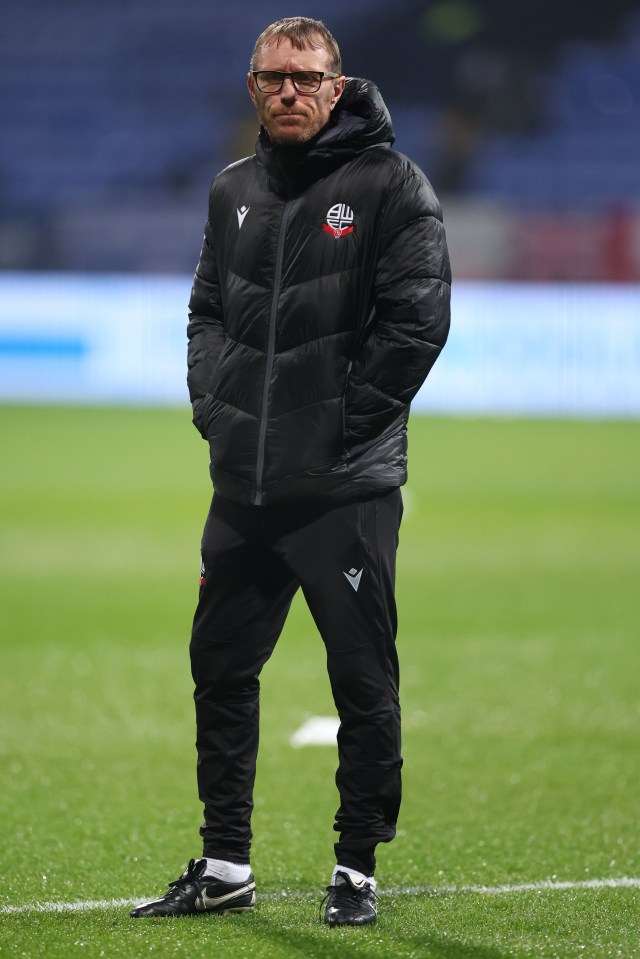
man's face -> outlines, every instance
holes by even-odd
[[[279,93],[266,94],[258,90],[251,72],[248,77],[248,90],[256,108],[259,120],[274,143],[293,145],[305,143],[315,136],[328,122],[332,110],[342,94],[345,82],[345,77],[323,79],[319,90],[312,94],[300,94],[296,90],[291,79],[287,76]],[[285,37],[278,46],[274,43],[261,47],[253,69],[285,72],[308,71],[332,72],[328,51],[323,46],[311,47],[299,50],[293,48],[289,39]]]

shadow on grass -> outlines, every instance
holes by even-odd
[[[508,954],[495,948],[476,944],[467,944],[439,936],[423,936],[411,939],[411,945],[421,950],[429,950],[416,952],[416,956],[431,956],[435,959],[504,959]],[[510,957],[514,954],[509,952]]]
[[[40,915],[24,914],[4,917],[6,940],[0,948],[0,955],[21,955],[28,959],[39,959],[45,953],[56,959],[65,959],[78,955],[79,945],[88,959],[104,954],[139,959],[152,953],[160,957],[189,955],[197,959],[204,957],[262,956],[266,959],[506,959],[507,954],[494,947],[462,941],[435,930],[407,930],[400,918],[387,913],[374,926],[328,928],[302,903],[298,903],[292,913],[284,910],[258,910],[250,916],[194,916],[131,920],[126,909],[115,909],[96,914],[77,913]],[[3,952],[4,944],[13,951]]]
[[[427,933],[417,935],[393,929],[388,923],[381,923],[371,926],[357,928],[345,927],[331,929],[318,922],[317,930],[287,928],[273,922],[273,917],[256,916],[256,931],[264,943],[269,942],[283,950],[291,949],[291,956],[299,956],[308,959],[342,959],[359,956],[368,959],[402,959],[409,957],[416,959],[506,959],[507,954],[493,947],[461,942],[447,936]]]

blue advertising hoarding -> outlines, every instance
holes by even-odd
[[[445,413],[487,415],[640,416],[640,287],[633,285],[482,283],[460,282],[454,285],[451,334],[447,346],[414,404],[414,409]],[[137,404],[187,404],[186,385],[186,319],[191,277],[7,273],[0,276],[0,400],[5,402]]]

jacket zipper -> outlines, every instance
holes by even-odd
[[[286,229],[292,203],[288,199],[285,203],[280,225],[277,242],[273,292],[269,320],[267,355],[263,391],[257,455],[255,505],[262,505],[263,493],[262,488],[264,469],[269,392],[275,354],[276,324],[277,311],[280,289]]]
[[[345,460],[348,466],[350,455],[349,451],[347,447],[346,432],[346,396],[349,384],[349,379],[353,363],[352,359],[349,359],[347,369],[342,404],[342,427],[343,453]]]

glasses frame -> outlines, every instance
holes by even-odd
[[[328,72],[309,70],[305,70],[290,72],[285,72],[273,70],[260,70],[251,72],[256,84],[257,89],[262,93],[269,95],[280,93],[286,79],[290,78],[296,92],[301,95],[309,95],[320,91],[321,83],[326,79],[336,79],[342,75],[334,72]],[[261,88],[258,76],[263,73],[278,74],[281,78],[280,84],[277,89],[266,91]],[[317,87],[313,90],[305,91],[301,91],[296,82],[296,77],[302,74],[313,74],[319,78]]]

